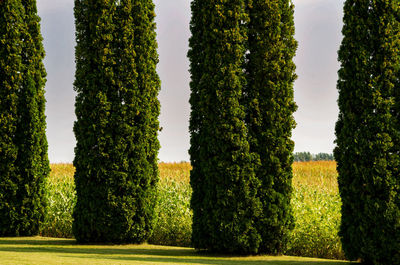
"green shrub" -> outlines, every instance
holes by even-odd
[[[246,123],[249,133],[250,152],[259,159],[254,164],[256,176],[261,185],[257,188],[257,197],[261,204],[261,212],[253,216],[256,230],[261,238],[261,243],[258,250],[259,253],[279,254],[285,252],[288,241],[288,236],[293,226],[293,215],[290,202],[292,191],[292,170],[294,142],[291,140],[292,130],[295,126],[293,114],[297,108],[294,99],[293,83],[296,78],[295,70],[296,66],[293,61],[298,44],[294,38],[294,7],[291,1],[280,1],[249,0],[247,10],[249,15],[248,32],[248,61],[246,65],[247,83],[243,91],[246,110]]]
[[[151,235],[155,214],[158,174],[157,158],[159,147],[158,138],[160,105],[157,98],[160,87],[160,81],[156,72],[156,65],[158,60],[154,18],[155,17],[153,0],[95,0],[75,0],[76,33],[76,76],[74,87],[77,93],[75,108],[77,119],[74,130],[77,141],[74,163],[76,168],[75,177],[77,200],[74,212],[73,232],[78,242],[142,243]]]
[[[8,1],[0,1],[0,150],[0,236],[24,236],[37,235],[45,216],[46,204],[45,190],[46,180],[49,174],[49,164],[47,150],[45,111],[45,100],[44,91],[46,72],[43,64],[44,52],[40,30],[40,19],[37,14],[36,0],[10,0]]]
[[[245,62],[246,44],[246,30],[243,25],[248,19],[245,9],[245,0],[224,1],[206,0],[193,0],[192,4],[191,37],[189,42],[190,48],[188,55],[190,61],[191,85],[191,95],[190,99],[191,107],[190,128],[191,140],[190,153],[192,169],[190,179],[193,190],[191,205],[193,212],[193,228],[192,239],[194,248],[220,252],[241,253],[257,253],[262,239],[256,228],[254,219],[261,214],[261,203],[255,195],[260,182],[255,178],[253,159],[250,153],[247,137],[248,133],[245,122],[245,110],[241,102],[243,98],[243,89],[246,83],[245,74],[243,68]]]
[[[352,260],[360,259],[366,264],[376,265],[387,264],[400,264],[400,123],[400,20],[400,6],[398,0],[346,0],[344,8],[343,40],[338,54],[341,65],[337,87],[339,92],[339,116],[336,126],[337,146],[334,153],[338,166],[338,180],[340,193],[342,200],[342,216],[340,235],[346,256]]]

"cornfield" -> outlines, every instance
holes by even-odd
[[[335,161],[319,161],[317,162],[296,162],[293,166],[294,177],[293,181],[294,191],[292,199],[296,226],[292,233],[288,251],[286,254],[290,255],[340,259],[344,259],[338,234],[340,222],[340,211],[341,203],[338,191],[336,165]],[[159,201],[157,211],[158,217],[152,237],[149,239],[149,243],[163,245],[190,246],[192,215],[190,209],[191,190],[190,185],[190,171],[191,167],[189,163],[160,163]],[[51,164],[52,169],[48,187],[49,210],[46,222],[42,229],[42,236],[59,237],[72,237],[72,213],[74,204],[76,200],[73,181],[74,167],[70,164]]]

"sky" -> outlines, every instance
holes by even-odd
[[[293,132],[296,152],[307,151],[314,153],[324,152],[331,153],[334,147],[334,129],[338,114],[336,82],[338,69],[337,54],[342,37],[341,32],[344,0],[293,0],[295,7],[295,17],[296,35],[299,45],[295,60],[298,78],[294,84],[295,98],[299,110],[294,114],[297,124]],[[190,109],[189,101],[190,89],[189,63],[187,58],[188,42],[190,35],[189,24],[191,15],[190,0],[155,0],[156,10],[157,35],[159,58],[158,71],[162,84],[159,99],[161,103],[160,125],[164,128],[159,136],[161,147],[159,154],[160,161],[169,162],[190,161],[188,153],[190,136],[188,132]],[[73,10],[74,0],[37,0],[38,13],[42,20],[41,27],[46,52],[45,63],[47,74],[46,94],[47,136],[49,144],[49,158],[51,163],[68,163],[73,161],[76,141],[73,132],[73,124],[76,119],[74,112],[75,93],[73,87],[75,68],[74,58],[75,32]]]

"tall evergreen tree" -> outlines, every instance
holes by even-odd
[[[76,78],[74,86],[77,92],[76,105],[77,122],[74,127],[77,143],[74,162],[76,168],[75,179],[77,195],[77,203],[74,213],[73,230],[78,242],[109,242],[120,243],[131,242],[136,243],[143,242],[151,233],[155,214],[154,209],[156,198],[156,186],[158,179],[157,157],[159,146],[157,137],[159,126],[158,119],[160,107],[157,97],[160,87],[160,83],[156,70],[158,60],[154,18],[154,5],[151,0],[75,0],[75,8],[77,45],[76,50]]]
[[[260,245],[261,238],[256,229],[254,219],[260,214],[261,208],[256,192],[259,185],[254,173],[253,160],[250,154],[245,121],[245,111],[241,103],[243,90],[246,83],[244,68],[247,38],[245,25],[248,21],[244,0],[221,1],[209,0],[193,0],[192,5],[192,12],[190,48],[188,55],[190,60],[191,84],[191,111],[190,124],[191,142],[190,153],[193,169],[191,173],[191,183],[193,190],[191,205],[193,212],[193,230],[192,239],[194,247],[214,251],[244,253],[257,253]]]
[[[250,20],[248,24],[248,62],[246,67],[248,84],[245,91],[246,120],[249,132],[250,151],[255,154],[258,159],[258,164],[255,173],[261,184],[257,195],[262,204],[262,212],[256,220],[256,227],[263,240],[259,251],[276,254],[284,252],[288,241],[288,236],[293,224],[292,210],[290,204],[290,200],[292,192],[292,168],[294,143],[291,139],[291,132],[295,125],[293,113],[296,109],[293,92],[293,83],[296,77],[293,59],[296,52],[297,44],[294,38],[294,29],[293,4],[287,0],[249,0],[247,8]]]
[[[0,235],[5,236],[35,235],[39,233],[40,226],[43,221],[46,207],[45,186],[50,169],[47,153],[44,86],[46,73],[43,64],[44,52],[40,30],[40,20],[37,14],[36,0],[5,0],[0,2],[0,122]]]
[[[343,40],[339,52],[339,59],[341,63],[338,82],[339,98],[338,102],[340,111],[336,126],[337,146],[334,153],[338,164],[339,188],[342,201],[342,219],[340,234],[344,251],[349,259],[362,259],[365,264],[400,264],[400,153],[400,7],[397,0],[346,0],[344,8]]]

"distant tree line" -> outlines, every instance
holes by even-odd
[[[294,153],[294,161],[297,162],[317,161],[333,161],[334,159],[334,158],[333,154],[325,153],[312,154],[309,152],[298,152]]]

